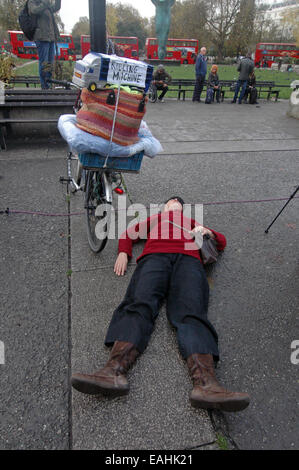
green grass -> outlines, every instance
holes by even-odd
[[[217,438],[217,443],[219,447],[220,450],[229,450],[229,445],[227,440],[226,437],[225,437],[219,433],[216,434]]]
[[[256,69],[255,72],[257,81],[273,81],[277,85],[290,85],[291,82],[295,80],[299,80],[299,75],[294,72],[290,73],[263,69]],[[195,65],[182,65],[180,66],[166,66],[165,68],[172,77],[174,79],[195,79]],[[219,65],[218,72],[219,78],[225,80],[237,80],[239,75],[237,71],[237,66]],[[288,100],[292,91],[291,88],[280,88],[279,98]],[[176,97],[177,93],[173,92],[169,92],[168,97]],[[225,97],[233,96],[228,91],[225,91]],[[208,73],[209,73],[211,66],[208,66]],[[191,96],[190,92],[188,96]]]
[[[21,68],[16,69],[16,71],[15,75],[18,76],[25,76],[23,75],[30,76],[38,76],[38,61],[33,62],[35,63],[31,63]]]

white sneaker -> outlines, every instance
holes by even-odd
[[[164,103],[165,102],[163,98],[161,99],[158,98],[158,100],[159,102]]]

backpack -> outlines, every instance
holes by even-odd
[[[252,88],[250,93],[249,104],[256,104],[257,98],[257,90],[254,86],[254,88]]]
[[[29,14],[28,5],[28,1],[30,0],[27,0],[24,6],[19,15],[19,23],[22,30],[27,38],[32,41],[34,37],[35,32],[37,28],[37,16],[35,15],[31,15]]]
[[[207,88],[206,97],[205,103],[207,104],[211,104],[213,100],[214,94],[214,89],[212,88]]]

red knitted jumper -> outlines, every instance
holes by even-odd
[[[195,220],[185,217],[181,211],[178,210],[174,211],[164,212],[151,216],[144,221],[133,226],[123,233],[119,241],[118,253],[125,252],[130,257],[132,257],[132,248],[133,244],[142,239],[147,239],[142,255],[138,257],[137,262],[146,255],[156,253],[179,253],[192,256],[202,261],[198,247],[191,235],[183,230],[172,225],[169,220],[184,228],[190,230],[199,225]],[[217,249],[220,251],[224,250],[226,243],[226,239],[224,235],[209,228],[212,232],[217,242]]]

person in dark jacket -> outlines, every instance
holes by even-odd
[[[221,88],[218,75],[218,66],[216,65],[212,65],[210,75],[209,73],[207,89],[212,89],[214,94],[213,101],[216,94],[216,102],[219,103],[220,103]]]
[[[240,72],[238,81],[236,87],[234,97],[232,101],[232,103],[236,103],[240,89],[241,87],[241,90],[238,103],[241,104],[246,90],[247,84],[248,78],[249,80],[249,75],[253,72],[254,68],[254,63],[251,58],[251,54],[249,52],[244,59],[242,59],[239,65],[237,70]]]
[[[153,76],[153,83],[157,90],[162,90],[162,92],[158,98],[159,103],[160,102],[164,102],[164,99],[163,99],[166,94],[168,90],[168,86],[171,82],[172,81],[172,77],[167,73],[163,65],[161,64],[159,65],[158,65],[157,69]]]
[[[51,0],[29,0],[28,6],[29,14],[32,15],[36,15],[37,19],[37,27],[34,36],[34,40],[37,47],[39,59],[39,72],[42,90],[50,88],[48,81],[52,77],[52,73],[55,56],[55,44],[59,40],[60,34],[53,14],[61,9],[61,0],[56,0],[52,2]]]
[[[195,66],[196,80],[193,96],[192,101],[195,102],[200,102],[201,100],[201,95],[203,88],[207,72],[207,56],[206,58],[207,49],[204,47],[202,47],[197,57]]]
[[[257,99],[256,101],[257,96],[256,81],[255,73],[253,71],[248,78],[246,90],[244,96],[244,103],[247,103],[248,99],[248,95],[249,97],[249,103],[252,104],[258,104]]]
[[[176,331],[180,352],[186,361],[193,383],[193,389],[190,396],[191,406],[205,409],[214,408],[226,411],[241,411],[247,407],[250,400],[248,394],[228,391],[217,382],[213,363],[219,359],[217,333],[208,319],[208,309],[209,287],[199,251],[199,246],[194,240],[195,234],[207,235],[215,240],[217,249],[223,251],[227,243],[224,235],[201,225],[193,219],[187,218],[183,212],[184,201],[180,197],[172,196],[164,205],[163,211],[130,228],[119,238],[119,252],[114,269],[117,276],[125,275],[129,259],[132,255],[132,247],[138,240],[147,238],[143,252],[137,260],[137,265],[123,301],[115,311],[112,317],[105,340],[106,346],[113,346],[108,361],[104,367],[92,373],[76,373],[72,375],[71,384],[78,391],[88,394],[107,394],[111,396],[124,395],[129,392],[129,385],[126,374],[137,358],[145,350],[150,339],[159,310],[164,300],[167,300],[167,316]]]

